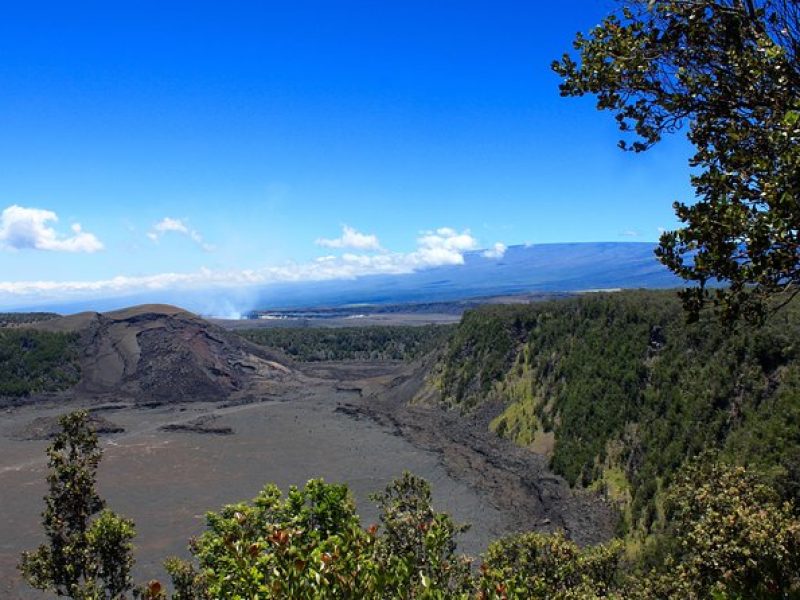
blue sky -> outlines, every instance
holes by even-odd
[[[549,63],[567,49],[575,32],[595,25],[614,3],[602,0],[556,3],[485,1],[285,2],[21,2],[5,4],[0,30],[0,306],[45,295],[113,293],[143,285],[175,286],[351,276],[373,272],[403,272],[457,259],[465,251],[488,248],[487,261],[501,255],[505,245],[575,241],[656,241],[659,227],[675,226],[671,202],[689,199],[686,140],[677,135],[647,153],[633,156],[615,149],[618,135],[611,115],[596,112],[592,99],[561,99]]]

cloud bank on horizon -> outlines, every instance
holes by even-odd
[[[341,254],[330,254],[305,262],[291,262],[281,265],[268,265],[253,269],[211,269],[204,267],[190,272],[167,272],[145,275],[122,274],[109,278],[96,279],[0,281],[0,304],[7,306],[119,296],[135,292],[148,291],[215,288],[239,288],[281,283],[352,279],[369,275],[402,275],[426,268],[464,264],[464,254],[481,250],[479,243],[468,228],[461,231],[448,227],[422,231],[417,235],[415,248],[409,252],[396,252],[384,248],[376,235],[363,233],[348,225],[343,225],[339,238],[318,238],[315,243],[329,250],[340,250]],[[78,223],[72,226],[73,236],[61,236],[47,223],[59,221],[55,212],[12,205],[4,210],[0,222],[0,248],[13,251],[28,250],[44,250],[68,252],[95,252],[103,250],[104,246],[94,235],[83,231]],[[144,235],[156,244],[166,235],[174,234],[185,236],[206,252],[215,249],[183,219],[164,217]],[[481,254],[488,259],[501,259],[506,251],[506,244],[498,242]]]
[[[501,242],[497,242],[490,248],[485,250],[482,254],[483,257],[488,258],[500,259],[504,256],[508,246]]]

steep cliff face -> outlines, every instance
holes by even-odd
[[[438,391],[443,401],[467,414],[484,418],[488,407],[494,409],[489,427],[501,436],[548,457],[553,468],[571,483],[604,489],[628,508],[630,521],[648,526],[659,519],[659,499],[675,471],[690,457],[708,448],[761,470],[787,497],[797,497],[800,463],[800,363],[796,341],[800,338],[800,306],[793,305],[776,314],[765,327],[728,329],[710,319],[688,327],[674,294],[667,292],[628,292],[613,294],[593,294],[561,301],[527,306],[482,308],[467,314],[429,377],[429,387]]]
[[[110,313],[82,313],[31,325],[38,329],[57,332],[73,332],[79,335],[79,359],[82,376],[71,392],[80,395],[113,395],[138,401],[183,401],[223,399],[235,392],[244,390],[250,383],[259,380],[281,381],[291,377],[291,371],[277,354],[252,344],[184,310],[169,305],[144,305]]]

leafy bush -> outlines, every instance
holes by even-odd
[[[463,529],[455,526],[447,515],[433,511],[430,502],[430,490],[426,482],[407,474],[376,496],[381,508],[381,519],[385,532],[379,535],[377,526],[363,530],[347,487],[312,479],[301,489],[291,487],[285,499],[277,487],[269,485],[250,503],[230,505],[207,516],[208,530],[191,543],[191,548],[198,566],[172,558],[167,565],[178,598],[206,599],[219,598],[451,598],[467,592],[471,583],[468,560],[456,556],[454,536]]]
[[[644,571],[629,579],[624,596],[642,600],[654,598],[696,600],[715,599],[775,599],[800,598],[800,523],[791,504],[780,500],[774,490],[760,482],[757,476],[743,468],[719,462],[707,452],[694,459],[679,473],[667,499],[669,526],[658,542],[663,551],[661,559],[648,571]]]
[[[386,574],[381,591],[384,597],[408,598],[453,598],[467,595],[471,588],[470,561],[467,557],[456,555],[456,536],[467,530],[468,526],[455,524],[448,514],[435,512],[432,506],[430,485],[424,480],[406,472],[402,477],[389,484],[384,492],[373,496],[380,510],[380,518],[383,530],[376,540],[375,557],[380,568]]]
[[[667,506],[670,534],[676,544],[674,577],[678,586],[687,586],[698,597],[712,596],[722,591],[729,596],[755,598],[784,597],[792,592],[800,592],[800,525],[789,503],[782,502],[775,492],[742,467],[732,467],[703,459],[693,461],[677,479],[667,498]]]
[[[478,586],[480,598],[502,598],[523,600],[533,598],[596,598],[609,596],[617,586],[618,570],[622,549],[621,544],[616,543],[584,549],[579,548],[575,543],[565,538],[564,533],[544,534],[532,532],[510,536],[490,544],[481,566]]]

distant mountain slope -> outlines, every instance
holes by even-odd
[[[225,316],[257,309],[314,307],[367,303],[373,304],[448,301],[474,297],[533,292],[573,291],[602,288],[664,288],[681,286],[682,282],[659,263],[653,253],[654,243],[609,242],[549,244],[510,247],[502,258],[487,258],[479,251],[466,253],[464,264],[422,269],[410,274],[364,276],[357,279],[286,283],[231,289],[219,288],[189,291],[149,291],[138,295],[37,306],[35,310],[52,310],[62,313],[72,313],[87,310],[109,310],[130,305],[157,302],[175,303],[204,315]]]
[[[308,284],[277,285],[265,287],[256,299],[257,307],[267,306],[289,308],[299,306],[359,303],[413,302],[451,300],[470,297],[519,293],[530,291],[572,291],[615,288],[666,288],[679,286],[683,283],[656,260],[653,243],[609,243],[592,243],[549,244],[510,247],[501,259],[485,258],[479,251],[465,254],[465,264],[431,268],[404,275],[384,275],[364,277],[350,281],[331,281]]]

